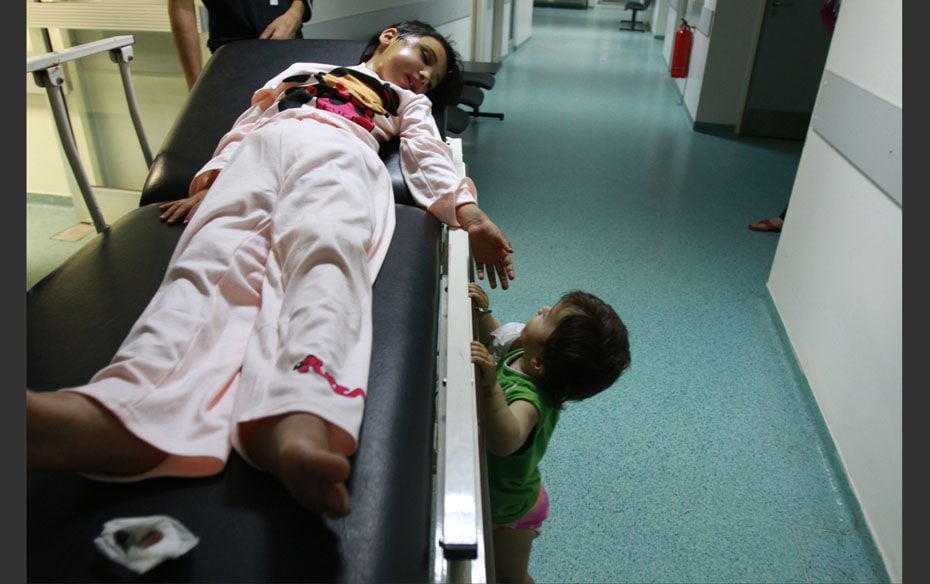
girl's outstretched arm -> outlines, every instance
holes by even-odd
[[[491,287],[496,288],[498,278],[503,289],[508,289],[510,280],[515,279],[515,272],[511,256],[513,248],[498,226],[480,209],[476,203],[465,203],[457,207],[457,216],[462,228],[468,232],[471,250],[476,266],[478,278],[483,280],[486,272]]]
[[[496,362],[480,341],[472,341],[472,360],[479,368],[479,385],[481,393],[481,403],[487,449],[497,456],[508,456],[520,448],[526,441],[528,436],[539,420],[539,413],[529,401],[518,399],[508,405],[501,387],[496,378]]]

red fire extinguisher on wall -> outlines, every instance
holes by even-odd
[[[682,18],[681,25],[677,31],[674,40],[670,73],[672,78],[686,78],[688,75],[688,69],[693,39],[693,27],[689,26],[685,19]]]

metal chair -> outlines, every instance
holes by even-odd
[[[470,121],[470,117],[467,112],[466,112],[457,106],[449,106],[446,111],[446,128],[447,132],[454,135],[458,135],[465,131],[469,125]]]
[[[463,88],[459,103],[472,109],[466,112],[470,117],[489,117],[504,120],[504,113],[481,112],[480,107],[484,99],[484,91],[493,88],[495,83],[495,79],[493,75],[488,73],[474,72],[465,72],[463,75]]]
[[[625,4],[624,8],[633,12],[632,18],[629,20],[621,20],[619,30],[623,31],[624,30],[643,32],[647,30],[647,24],[643,21],[637,21],[636,18],[638,12],[647,10],[653,0],[645,0],[641,2],[630,1]],[[624,27],[625,23],[629,25],[629,28]],[[637,25],[642,25],[638,29]]]

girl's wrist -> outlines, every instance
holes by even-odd
[[[466,231],[470,232],[473,227],[481,224],[486,216],[483,211],[479,208],[476,202],[466,202],[456,207],[456,217],[461,228]]]
[[[493,395],[496,393],[496,389],[498,384],[496,378],[495,378],[494,382],[489,384],[481,383],[480,386],[485,395]]]

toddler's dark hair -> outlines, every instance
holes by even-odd
[[[417,20],[409,20],[396,23],[384,28],[397,28],[399,38],[405,38],[413,36],[420,37],[428,36],[437,40],[443,47],[446,53],[447,61],[447,72],[437,86],[425,94],[433,104],[434,109],[453,105],[458,102],[461,95],[463,82],[461,58],[452,46],[451,42],[438,32],[435,28],[428,24]],[[381,31],[378,31],[369,41],[360,58],[360,62],[366,62],[373,56],[380,45],[380,38]]]
[[[612,307],[593,294],[581,291],[572,291],[563,295],[560,301],[565,308],[572,307],[577,313],[564,316],[542,349],[543,372],[541,384],[556,405],[561,409],[567,401],[580,401],[596,395],[614,383],[631,362],[628,333],[625,325]]]

